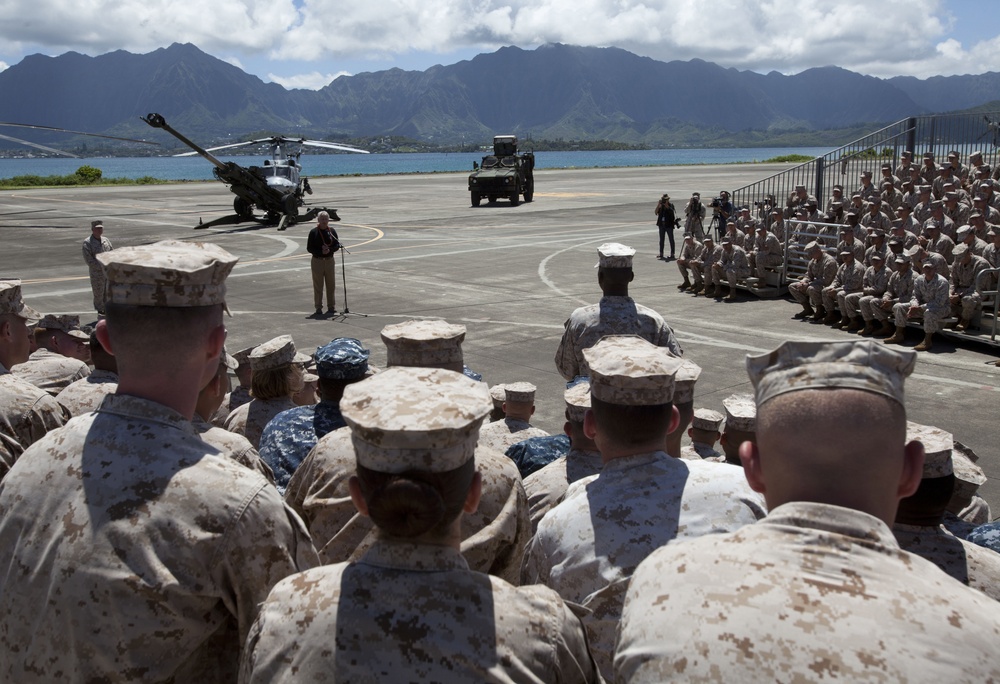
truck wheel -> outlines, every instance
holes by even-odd
[[[473,192],[471,195],[471,200],[472,206],[476,207],[480,206],[482,197],[479,193]]]
[[[517,191],[513,191],[510,195],[510,201],[512,206],[517,206],[519,203],[519,196]]]
[[[524,193],[524,201],[529,203],[532,202],[533,198],[533,190],[526,190]]]

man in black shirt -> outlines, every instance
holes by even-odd
[[[312,255],[311,267],[314,297],[315,315],[322,315],[322,304],[324,283],[326,288],[327,308],[327,314],[335,314],[335,266],[334,253],[340,249],[339,237],[336,231],[329,225],[330,217],[328,212],[322,210],[317,216],[317,225],[310,231],[307,241],[307,251]]]

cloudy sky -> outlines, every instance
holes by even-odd
[[[393,68],[421,71],[435,64],[450,64],[509,44],[529,49],[551,42],[592,46],[615,46],[662,61],[698,58],[745,71],[795,73],[814,66],[834,65],[880,77],[907,75],[921,77],[1000,70],[1000,11],[988,0],[528,0],[170,0],[5,0],[0,7],[0,71],[33,54],[58,55],[71,50],[94,56],[119,49],[142,54],[175,42],[188,42],[259,77],[292,88],[320,88],[339,75]]]

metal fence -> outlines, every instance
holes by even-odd
[[[1000,112],[989,112],[984,114],[934,115],[908,118],[892,124],[815,159],[733,191],[731,200],[735,207],[751,207],[771,196],[782,207],[797,185],[804,185],[809,193],[815,196],[822,211],[835,185],[843,185],[846,201],[860,185],[860,176],[863,171],[871,171],[873,182],[879,184],[881,164],[890,163],[894,169],[899,165],[901,153],[905,150],[913,152],[913,162],[919,166],[925,153],[932,152],[938,165],[947,161],[948,152],[956,151],[962,163],[967,164],[969,155],[977,151],[983,152],[984,162],[996,169],[1000,159],[1000,129],[993,122],[1000,120]]]

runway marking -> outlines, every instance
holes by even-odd
[[[564,198],[572,198],[595,197],[611,196],[609,193],[579,192],[536,192],[535,197]]]

